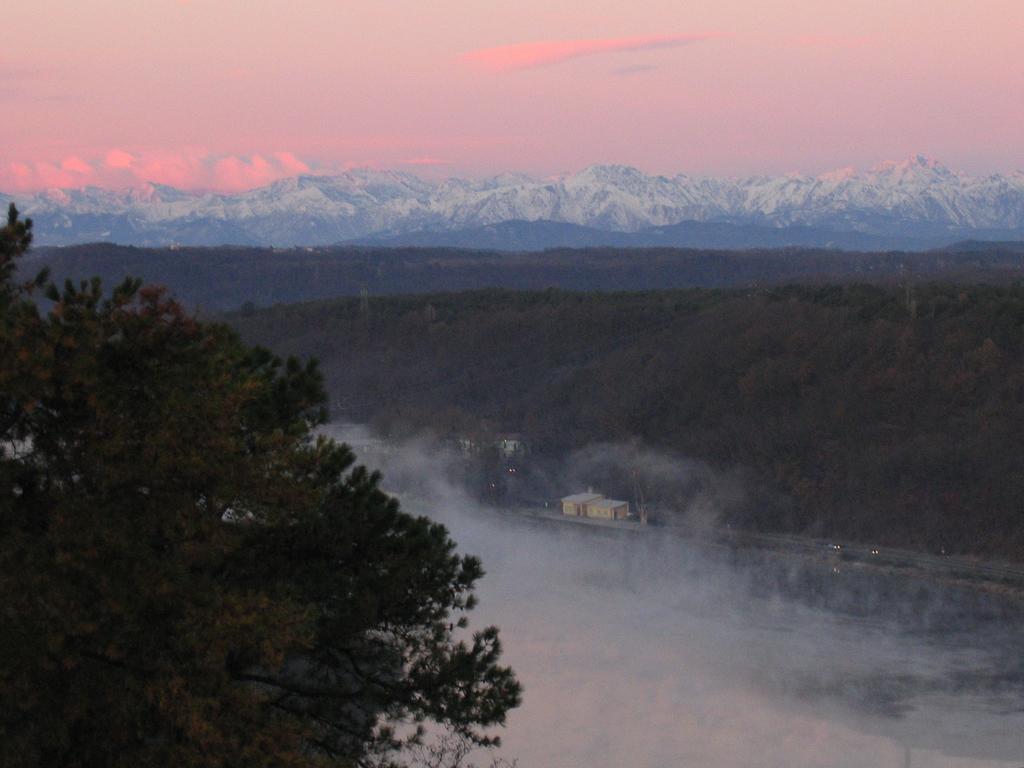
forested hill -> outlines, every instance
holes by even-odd
[[[556,457],[593,442],[641,440],[645,444],[709,462],[716,469],[747,472],[749,503],[729,510],[724,522],[763,530],[811,533],[920,549],[1024,559],[1024,287],[828,285],[749,290],[698,290],[637,293],[479,292],[313,302],[229,317],[247,341],[265,343],[280,352],[319,356],[327,377],[336,417],[401,429],[423,424],[451,437],[480,428],[524,433],[536,455]]]
[[[552,287],[574,290],[636,290],[701,287],[726,287],[847,280],[894,282],[913,278],[1004,282],[1024,277],[1024,250],[1010,242],[982,248],[968,242],[963,249],[918,253],[863,253],[818,249],[760,249],[741,251],[658,248],[584,248],[515,253],[434,248],[337,247],[290,249],[244,248],[136,248],[104,244],[37,249],[21,265],[26,275],[48,265],[56,278],[86,279],[98,274],[108,285],[130,275],[168,287],[185,305],[211,311],[236,309],[244,305],[264,306],[346,295],[415,293],[495,287],[534,290]]]

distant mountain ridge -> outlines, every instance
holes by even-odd
[[[818,176],[793,175],[729,178],[649,175],[627,166],[597,165],[555,180],[541,180],[509,174],[482,180],[449,179],[438,183],[396,171],[356,170],[334,176],[299,176],[240,194],[191,193],[158,184],[122,193],[99,189],[53,190],[27,196],[0,195],[0,201],[15,200],[24,213],[36,218],[38,243],[53,245],[100,241],[139,245],[322,245],[349,242],[428,242],[433,246],[502,247],[502,241],[487,243],[502,232],[485,228],[516,222],[503,228],[534,248],[563,246],[575,237],[584,245],[658,245],[728,248],[793,244],[858,248],[928,248],[959,240],[1024,240],[1024,172],[976,177],[953,171],[921,155],[901,162],[887,162],[861,174],[848,169]],[[643,237],[619,237],[624,233],[644,233]]]

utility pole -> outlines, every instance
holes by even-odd
[[[637,508],[637,514],[640,518],[640,525],[647,525],[647,501],[643,496],[643,486],[640,481],[640,451],[634,442],[633,447],[633,501]]]
[[[639,478],[638,470],[635,467],[632,472],[634,488],[634,495],[640,522],[641,525],[646,525],[648,521],[647,518],[647,508]]]
[[[644,496],[639,474],[639,451],[638,442],[635,438],[632,445],[634,455],[632,471],[633,488],[634,500],[641,525],[647,525],[648,519],[646,501]]]

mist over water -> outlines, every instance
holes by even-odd
[[[690,766],[801,768],[815,766],[1013,766],[1024,766],[1024,606],[998,597],[986,597],[908,577],[881,576],[845,567],[839,571],[748,552],[733,552],[650,531],[640,534],[526,519],[511,512],[485,508],[451,480],[458,458],[427,439],[392,445],[373,444],[365,434],[335,427],[327,432],[354,445],[360,460],[384,471],[383,489],[398,495],[407,511],[430,516],[447,525],[462,551],[481,556],[487,573],[478,586],[479,606],[471,615],[471,626],[499,625],[506,657],[525,687],[523,705],[510,715],[500,752],[526,768],[593,768]]]

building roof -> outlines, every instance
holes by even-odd
[[[626,505],[628,505],[627,501],[600,498],[592,502],[591,501],[591,506],[603,508],[614,508]]]
[[[577,493],[562,498],[561,502],[568,503],[589,503],[594,502],[603,498],[601,494],[589,493]]]

